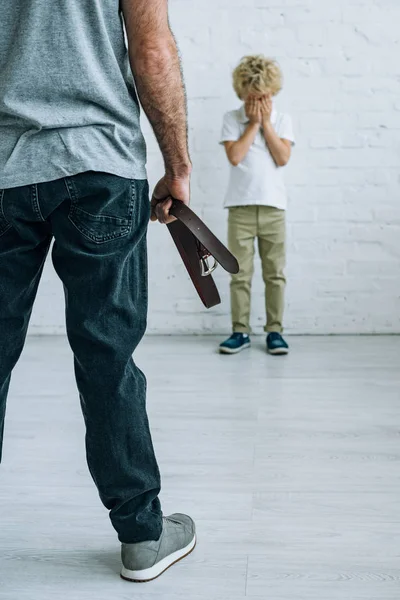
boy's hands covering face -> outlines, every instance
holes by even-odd
[[[270,122],[272,113],[272,99],[270,94],[261,97],[249,96],[245,103],[245,108],[246,114],[248,118],[251,123],[263,124],[267,124]]]
[[[245,109],[246,115],[250,122],[250,123],[261,124],[262,120],[261,105],[260,101],[256,98],[251,96],[245,101]]]

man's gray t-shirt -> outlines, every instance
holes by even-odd
[[[118,0],[0,0],[0,189],[48,181],[88,170],[103,171],[128,178],[146,179],[146,149],[139,122],[139,109],[132,74],[130,69],[122,19]]]

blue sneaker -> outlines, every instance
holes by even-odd
[[[249,335],[237,332],[231,335],[227,340],[220,344],[219,349],[220,353],[229,354],[234,354],[239,352],[245,349],[250,347],[251,343]]]
[[[289,346],[283,338],[280,333],[276,332],[272,332],[268,334],[266,341],[267,345],[267,353],[275,355],[284,355],[288,354],[289,350]]]

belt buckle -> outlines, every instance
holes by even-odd
[[[204,246],[197,240],[197,250],[200,262],[200,268],[201,276],[204,277],[211,275],[216,268],[217,268],[218,264],[216,260]],[[215,263],[211,266],[209,261],[212,257]]]
[[[215,258],[214,258],[209,254],[200,257],[200,262],[201,276],[204,277],[211,275],[213,272],[217,268],[218,264]],[[215,263],[211,266],[209,261],[212,257]]]

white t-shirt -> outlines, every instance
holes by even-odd
[[[255,205],[262,205],[271,206],[282,209],[286,209],[287,201],[287,195],[283,175],[283,167],[277,167],[264,138],[261,128],[247,154],[240,164],[236,166],[230,165],[230,178],[224,204],[226,208],[234,206]],[[245,113],[244,104],[238,109],[225,113],[220,143],[228,141],[237,141],[243,134],[248,123],[248,119]],[[271,122],[278,136],[283,139],[289,140],[294,145],[295,141],[293,131],[291,117],[287,114],[279,113],[274,107],[271,117]]]

